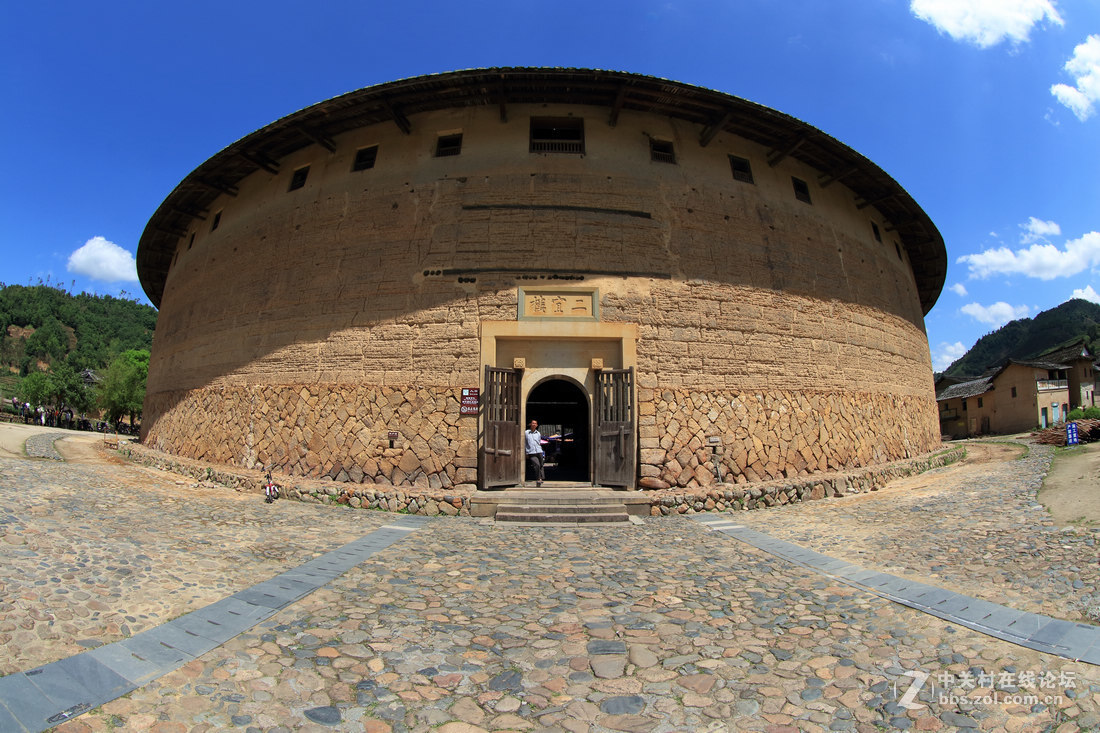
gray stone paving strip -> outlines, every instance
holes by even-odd
[[[1018,610],[919,582],[864,568],[767,535],[739,524],[725,517],[713,515],[697,515],[692,517],[712,530],[720,532],[783,559],[892,601],[991,636],[1035,650],[1100,666],[1100,627],[1063,620]]]
[[[0,678],[0,731],[35,733],[49,728],[132,691],[221,645],[292,603],[313,592],[430,521],[424,516],[402,516],[350,543],[231,596],[126,639],[33,669]]]

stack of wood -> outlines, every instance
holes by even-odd
[[[1066,446],[1066,425],[1059,425],[1031,433],[1032,440],[1037,443],[1059,446]],[[1078,425],[1078,439],[1081,444],[1093,442],[1100,440],[1100,420],[1090,419],[1081,419],[1073,421]]]

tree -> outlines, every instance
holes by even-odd
[[[51,394],[54,403],[58,408],[69,407],[76,413],[87,411],[92,401],[80,373],[67,363],[61,362],[51,368],[49,375]]]
[[[24,402],[28,403],[33,407],[43,406],[49,402],[52,388],[49,377],[46,373],[37,371],[29,374],[21,380],[18,390],[18,395]]]
[[[116,422],[124,415],[129,415],[132,424],[143,408],[149,360],[149,352],[144,350],[127,350],[112,361],[103,378],[96,388],[98,405],[105,411],[107,419],[111,422]]]
[[[25,347],[26,353],[38,359],[53,363],[64,358],[67,352],[68,338],[61,323],[56,318],[50,317],[28,338]]]

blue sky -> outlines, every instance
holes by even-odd
[[[196,1],[185,3],[57,0],[6,4],[0,12],[0,135],[4,175],[0,177],[0,282],[18,285],[48,280],[67,288],[145,299],[134,273],[133,254],[148,217],[181,179],[222,147],[288,113],[354,89],[421,74],[487,66],[563,66],[614,69],[658,76],[727,92],[783,111],[818,127],[875,161],[912,194],[944,234],[950,262],[944,293],[926,321],[934,366],[941,369],[983,335],[1015,317],[1031,316],[1076,296],[1100,302],[1100,8],[1098,0],[816,0],[558,1],[378,2]]]

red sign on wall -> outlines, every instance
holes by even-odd
[[[460,415],[477,415],[479,410],[480,388],[462,388],[460,402]]]

